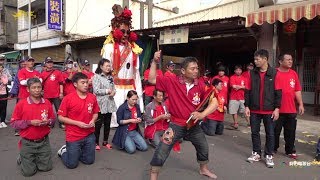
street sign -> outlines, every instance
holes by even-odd
[[[184,28],[173,29],[169,29],[164,31],[160,31],[159,45],[160,44],[175,44],[184,43],[188,43],[189,28],[184,27]]]
[[[63,17],[62,8],[62,4],[63,4],[62,0],[46,0],[46,23],[47,29],[59,31],[62,31],[62,15]]]

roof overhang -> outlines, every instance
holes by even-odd
[[[180,24],[164,26],[162,27],[158,27],[146,29],[136,30],[135,32],[139,34],[140,35],[147,35],[151,37],[159,37],[159,33],[164,30],[171,29],[176,29],[182,27],[188,27],[189,29],[189,38],[198,38],[206,36],[211,36],[220,34],[233,33],[241,33],[245,31],[246,33],[248,32],[246,28],[245,27],[245,18],[243,17],[238,16],[236,17],[232,17],[212,20],[197,22]]]
[[[247,15],[246,22],[246,27],[250,27],[255,24],[260,25],[261,25],[266,22],[270,24],[272,24],[276,22],[277,21],[284,23],[291,19],[295,21],[298,21],[303,18],[310,20],[320,15],[320,0],[310,0],[308,1],[304,1],[293,3],[269,6],[261,8],[256,11],[252,12]]]

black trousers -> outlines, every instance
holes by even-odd
[[[275,128],[275,144],[274,149],[276,152],[279,147],[279,139],[283,126],[284,131],[285,149],[286,154],[289,154],[296,153],[295,146],[295,138],[296,132],[297,120],[296,118],[297,114],[295,113],[282,113],[279,115],[279,119],[274,123],[276,123]]]
[[[96,144],[99,145],[99,142],[100,130],[102,126],[103,123],[104,125],[104,136],[103,141],[108,143],[108,139],[110,131],[110,126],[112,113],[101,114],[99,111],[98,118],[98,119],[95,124],[95,132],[96,140]]]
[[[5,122],[7,110],[7,100],[0,100],[0,122]],[[8,96],[7,94],[3,95],[0,95],[0,99],[5,98],[9,97]]]
[[[48,99],[54,106],[57,113],[58,111],[62,100],[58,97],[56,98],[48,98]],[[58,120],[58,119],[56,120],[60,123],[58,124],[63,124],[59,121]]]

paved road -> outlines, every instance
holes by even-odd
[[[287,164],[292,160],[284,156],[284,148],[279,149],[279,153],[275,155],[275,169],[267,169],[263,161],[258,163],[250,164],[245,161],[251,152],[251,148],[250,129],[241,126],[239,131],[229,130],[225,130],[224,135],[213,137],[207,137],[210,153],[210,162],[209,166],[218,176],[222,180],[266,180],[289,179],[320,180],[320,166],[300,167],[291,167]],[[149,162],[151,159],[154,151],[151,147],[147,152],[140,152],[130,155],[116,149],[110,150],[104,149],[96,153],[96,160],[95,164],[89,166],[80,164],[78,168],[71,170],[65,168],[56,153],[64,142],[64,132],[58,128],[54,128],[50,136],[53,154],[54,169],[49,172],[41,172],[32,177],[32,180],[54,179],[83,180],[93,180],[97,179],[116,180],[147,180],[149,172]],[[163,169],[159,177],[163,180],[180,179],[188,180],[203,179],[209,179],[198,174],[198,166],[195,155],[195,150],[190,142],[182,142],[181,153],[172,152]],[[17,144],[19,137],[15,137],[11,128],[0,129],[0,150],[1,154],[0,167],[0,180],[7,180],[29,179],[23,177],[20,173],[19,168],[16,164],[16,157],[18,153]],[[301,141],[297,143],[297,150],[300,155],[298,161],[312,161],[315,151],[315,146],[312,142],[317,140],[318,137],[314,134],[298,132],[298,137]],[[110,139],[113,136],[114,130],[111,131]]]

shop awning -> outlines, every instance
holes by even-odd
[[[20,51],[12,51],[8,52],[2,53],[0,54],[3,55],[7,58],[5,59],[17,59],[19,57],[20,53]]]
[[[262,8],[258,9],[258,10],[248,14],[246,20],[246,27],[250,27],[254,24],[261,25],[266,22],[270,24],[277,22],[275,21],[279,21],[283,23],[289,21],[287,20],[293,19],[294,21],[298,21],[302,18],[306,18],[306,19],[310,20],[320,15],[320,0],[308,0],[310,1],[305,1],[293,3],[269,6]]]

